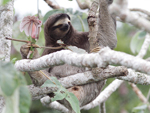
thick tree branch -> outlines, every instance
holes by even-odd
[[[10,40],[6,40],[5,37],[12,37],[12,33],[13,19],[13,0],[12,1],[8,3],[4,6],[0,6],[0,60],[9,61],[10,61],[10,56],[11,46],[11,42]]]
[[[79,54],[72,52],[68,50],[64,50],[60,51],[44,56],[37,59],[31,60],[26,59],[18,61],[15,64],[16,69],[17,69],[20,71],[33,71],[40,70],[44,68],[52,67],[56,65],[62,65],[66,63],[72,65],[76,66],[91,67],[105,67],[109,64],[122,65],[145,73],[150,74],[150,62],[148,62],[140,58],[135,57],[131,55],[125,53],[119,52],[112,50],[107,47],[106,47],[102,49],[98,53],[92,54],[94,53],[88,54]]]
[[[72,75],[68,77],[60,78],[59,81],[65,88],[67,88],[78,85],[81,85],[97,81],[104,80],[110,77],[126,76],[128,73],[127,69],[126,68],[122,66],[118,67],[114,67],[110,66],[112,67],[106,67],[108,68],[104,69],[97,70],[97,68],[91,71],[88,71],[84,73],[80,73],[73,75]],[[32,85],[28,86],[28,87],[31,93],[33,101],[34,100],[39,99],[43,97],[48,94],[57,90],[57,88],[53,87],[43,87],[45,88],[37,87],[33,86],[35,85]]]
[[[0,60],[7,61],[7,62],[10,61],[10,57],[11,45],[11,41],[5,39],[5,37],[12,37],[12,33],[13,19],[13,5],[14,1],[13,0],[9,0],[11,1],[9,2],[4,6],[0,6]],[[4,99],[1,95],[0,98],[0,113],[1,113],[3,109],[5,104]]]
[[[135,72],[134,70],[130,69],[128,69],[128,75],[123,77],[124,76],[120,77],[122,76],[116,78],[123,80],[137,84],[148,85],[150,85],[150,76],[139,72]]]
[[[68,77],[62,78],[59,79],[60,83],[66,88],[73,87],[71,86],[81,85],[97,81],[105,80],[106,79],[112,77],[127,76],[128,72],[126,68],[122,66],[116,67],[112,67],[113,66],[109,67],[105,68],[107,69],[96,68],[91,71],[88,71],[83,73],[79,73]]]
[[[40,99],[50,93],[57,91],[57,88],[55,87],[42,87],[44,88],[33,86],[35,85],[29,85],[28,88],[29,89],[32,96],[32,100],[36,100]]]
[[[98,8],[98,1],[94,0],[89,11],[88,17],[87,21],[88,19],[89,31],[89,36],[90,50],[90,51],[94,52],[91,50],[94,49],[96,47],[98,47],[97,38],[96,40],[98,28],[97,21],[96,13]]]

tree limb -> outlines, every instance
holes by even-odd
[[[141,17],[137,14],[131,12],[127,7],[127,0],[116,0],[114,4],[112,4],[109,8],[111,14],[115,14],[115,15],[119,16],[122,21],[127,22],[135,26],[136,27],[137,27],[150,33],[150,22],[147,20]]]
[[[86,0],[83,4],[80,0],[76,0],[78,4],[81,9],[90,9],[90,0]]]
[[[97,106],[101,103],[106,101],[115,90],[116,92],[116,89],[124,82],[121,80],[116,80],[118,79],[114,80],[111,84],[108,84],[110,85],[106,87],[95,100],[90,103],[86,105],[81,108],[82,109],[88,110]]]
[[[44,0],[51,8],[56,9],[60,9],[60,6],[59,5],[55,5],[54,3],[49,0]]]
[[[43,105],[51,108],[56,109],[64,113],[68,113],[69,111],[66,107],[56,101],[52,102],[51,101],[50,97],[48,96],[41,98],[41,100],[40,100]]]
[[[16,69],[20,71],[35,71],[40,70],[44,68],[52,67],[56,65],[62,65],[66,63],[70,65],[88,67],[106,67],[108,64],[119,65],[125,66],[145,73],[150,74],[150,62],[144,60],[125,53],[112,50],[107,47],[106,47],[102,49],[98,53],[92,54],[94,53],[88,54],[79,54],[72,52],[68,50],[64,50],[60,51],[44,56],[41,57],[37,59],[31,60],[26,59],[18,61],[15,64]]]
[[[150,16],[150,12],[146,10],[137,8],[133,8],[129,10],[131,11],[135,11],[143,13],[147,15],[148,16]]]
[[[14,1],[13,0],[9,0],[11,1],[9,2],[4,6],[1,5],[0,8],[0,60],[7,61],[7,62],[10,61],[10,57],[11,45],[11,41],[5,39],[5,37],[12,37],[12,33],[13,19],[13,5]],[[3,109],[5,104],[4,99],[1,95],[0,98],[0,113],[1,113]]]

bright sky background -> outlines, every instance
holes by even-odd
[[[33,14],[33,15],[37,13],[37,0],[15,0],[14,4],[15,10],[15,14],[17,14],[20,18],[20,19],[24,17],[25,15],[29,14]],[[150,11],[150,0],[128,0],[129,8],[139,8],[144,9]],[[74,10],[80,10],[79,6],[77,5],[76,0],[71,1],[65,0],[55,0],[59,5],[60,6],[66,8],[74,8]],[[43,15],[50,10],[52,9],[46,4],[44,0],[39,0],[39,9],[41,10],[42,14]]]

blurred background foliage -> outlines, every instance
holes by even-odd
[[[112,94],[106,102],[106,109],[107,113],[132,113],[130,112],[137,113],[150,113],[147,111],[147,107],[143,107],[138,110],[133,110],[133,108],[139,106],[143,105],[130,86],[127,82],[124,82],[119,88],[117,91]],[[118,26],[117,27],[117,33],[118,43],[116,48],[114,49],[117,51],[121,51],[129,54],[136,55],[137,55],[145,38],[145,34],[147,34],[143,31],[141,31],[133,26],[125,23],[117,22]],[[43,17],[40,14],[40,19],[42,20],[44,24],[48,17],[53,14],[56,13],[66,13],[70,15],[72,24],[75,28],[76,30],[81,31],[88,31],[87,16],[87,14],[79,11],[73,11],[73,9],[69,8],[70,9],[52,10],[46,13]],[[38,101],[33,101],[32,104],[31,108],[30,113],[60,113],[59,111],[53,110],[42,106],[42,104]],[[26,38],[25,34],[20,32],[19,27],[20,22],[16,20],[14,20],[13,33],[13,38],[18,39],[22,39],[26,40]],[[12,45],[11,58],[11,59],[15,57],[18,60],[22,59],[21,58],[19,51],[20,48],[23,43],[14,41]],[[43,25],[40,33],[40,37],[37,44],[41,46],[44,46],[44,36]],[[149,86],[139,85],[138,86],[146,97],[147,93],[148,95]],[[82,111],[82,113],[99,113],[99,111],[98,107],[95,108],[88,111]],[[29,77],[26,73],[24,74],[28,82],[28,84],[32,84]],[[115,79],[108,79],[106,83],[105,88],[110,83]],[[42,49],[38,49],[40,54],[41,54],[43,50]],[[150,56],[149,51],[145,58],[146,58]],[[144,109],[145,111],[142,110]]]

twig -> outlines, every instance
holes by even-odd
[[[39,72],[43,75],[48,79],[52,81],[52,83],[56,85],[55,81],[54,83],[53,80],[49,77],[48,77],[45,73],[40,70]]]
[[[33,47],[36,48],[42,48],[55,49],[67,48],[65,44],[60,44],[60,46],[58,47],[51,47],[39,46],[35,44],[32,44]],[[31,43],[30,41],[22,40],[15,39],[6,37],[5,39],[15,41],[22,42],[29,43],[28,47],[31,47]]]
[[[148,104],[150,103],[146,100],[148,99],[143,95],[141,91],[135,84],[132,83],[130,84],[133,90],[139,98],[143,103],[148,103]],[[150,106],[149,104],[148,106],[149,111],[150,110]]]
[[[106,113],[106,109],[105,102],[102,102],[100,105],[100,113]]]
[[[15,41],[21,42],[30,43],[30,41],[22,40],[15,39],[6,37],[5,39]]]

